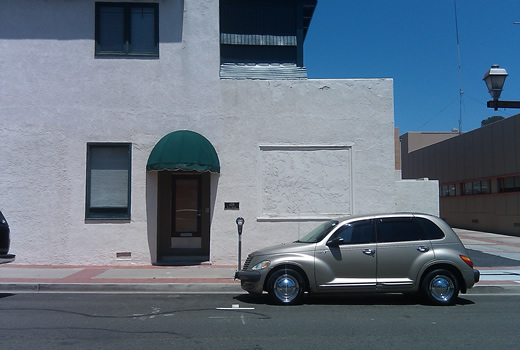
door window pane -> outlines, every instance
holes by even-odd
[[[197,233],[198,229],[198,205],[199,207],[198,198],[198,180],[194,179],[186,179],[184,180],[178,179],[174,182],[176,183],[175,212],[175,229],[176,233]]]
[[[412,241],[421,240],[422,230],[420,226],[411,218],[399,218],[395,219],[380,219],[377,229],[378,241],[380,243],[391,242],[408,241]]]
[[[334,238],[339,237],[343,238],[344,244],[365,244],[374,242],[373,227],[371,220],[364,220],[362,221],[356,222],[345,225],[338,229],[334,235]]]

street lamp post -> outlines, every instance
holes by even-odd
[[[503,68],[501,68],[497,65],[492,65],[489,71],[485,73],[483,80],[484,80],[487,86],[489,92],[493,100],[487,102],[487,108],[494,108],[495,112],[499,108],[520,108],[520,101],[499,101],[500,96],[502,91],[505,80],[508,75],[507,71]]]

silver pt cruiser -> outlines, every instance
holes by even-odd
[[[479,281],[480,273],[475,269],[462,243],[450,226],[438,217],[416,213],[393,213],[376,215],[352,216],[325,222],[295,242],[269,247],[253,252],[247,257],[243,269],[236,272],[235,278],[241,279],[241,288],[252,294],[260,294],[265,291],[279,304],[287,305],[301,303],[305,292],[316,294],[339,293],[421,293],[434,305],[452,305],[460,292],[464,293]]]

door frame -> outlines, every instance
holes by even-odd
[[[157,229],[157,265],[184,265],[199,264],[210,260],[210,220],[211,174],[208,172],[172,171],[159,171],[158,176]],[[199,190],[201,214],[200,219],[200,227],[202,244],[200,249],[180,248],[171,248],[172,226],[172,219],[174,207],[173,201],[174,195],[173,183],[175,178],[190,178],[198,177],[200,180],[200,190]]]

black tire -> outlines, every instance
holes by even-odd
[[[432,304],[442,306],[453,305],[457,299],[459,292],[459,283],[455,275],[451,271],[443,269],[437,269],[439,270],[434,270],[428,273],[425,277],[422,284],[422,291],[427,300]]]
[[[285,268],[274,272],[268,280],[267,289],[270,296],[275,303],[283,305],[293,305],[302,303],[305,287],[305,283],[304,279],[300,273],[290,268]]]

